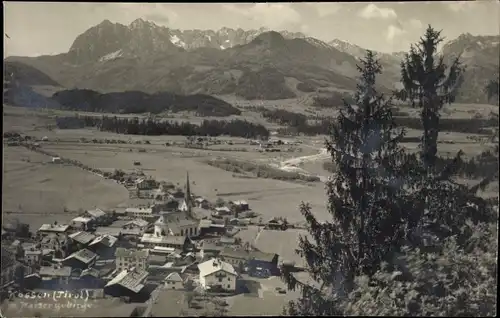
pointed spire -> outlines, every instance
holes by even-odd
[[[192,206],[191,201],[191,195],[189,177],[189,172],[187,172],[186,179],[186,185],[185,200],[187,207],[187,208],[188,215],[191,215],[191,210]]]

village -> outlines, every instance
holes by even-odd
[[[18,302],[27,300],[18,297],[27,293],[66,292],[86,290],[93,302],[114,302],[117,311],[108,316],[170,316],[213,313],[221,316],[228,312],[232,298],[242,295],[264,300],[263,288],[258,281],[273,281],[274,288],[266,287],[279,301],[273,305],[279,310],[287,293],[284,283],[279,278],[281,266],[286,266],[300,273],[304,268],[301,258],[295,253],[296,244],[290,244],[291,240],[297,241],[299,233],[306,233],[283,218],[273,218],[266,220],[252,209],[244,199],[225,202],[222,198],[213,203],[190,192],[195,181],[190,181],[187,170],[184,188],[165,181],[159,182],[143,173],[118,176],[117,181],[129,190],[130,197],[151,199],[147,206],[108,210],[96,207],[66,221],[60,220],[29,231],[29,226],[20,222],[4,224],[2,228],[2,300],[6,299],[7,307],[2,312],[20,308]],[[23,305],[26,315],[45,316],[41,309]],[[165,299],[180,299],[175,305],[165,306]],[[54,163],[59,163],[60,157],[52,157]]]

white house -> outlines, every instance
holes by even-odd
[[[198,264],[200,285],[207,290],[220,288],[220,289],[228,291],[235,291],[236,289],[237,274],[234,268],[231,264],[224,262],[219,259],[214,258],[205,262]]]
[[[181,290],[184,288],[183,281],[182,277],[176,272],[171,272],[165,279],[165,288],[168,289],[177,290]]]
[[[115,252],[116,262],[116,269],[119,271],[127,270],[133,267],[142,270],[147,270],[147,267],[149,255],[149,250],[135,250],[123,248],[117,248]]]

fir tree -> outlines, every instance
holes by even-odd
[[[417,102],[421,110],[421,117],[424,131],[422,141],[422,160],[427,167],[434,167],[437,151],[437,143],[439,128],[439,112],[445,103],[453,103],[459,87],[462,81],[464,69],[461,64],[460,57],[455,58],[449,68],[445,63],[443,57],[436,54],[438,45],[445,39],[440,35],[442,31],[436,31],[429,25],[425,34],[416,45],[412,45],[409,52],[401,63],[401,81],[404,88],[395,95],[400,99],[410,101],[414,107]]]
[[[344,101],[344,109],[340,112],[334,124],[331,139],[325,143],[338,170],[327,184],[327,192],[329,199],[328,208],[333,220],[321,223],[316,219],[308,205],[303,203],[300,208],[306,220],[311,239],[301,237],[299,253],[307,262],[307,270],[317,284],[307,284],[297,281],[294,276],[284,268],[283,277],[291,289],[300,288],[302,292],[302,297],[285,308],[286,313],[292,315],[332,315],[341,314],[340,303],[345,294],[352,290],[355,276],[375,272],[382,261],[389,257],[405,237],[406,228],[404,199],[402,161],[404,154],[398,144],[404,132],[395,128],[389,101],[375,91],[376,76],[381,73],[381,67],[372,52],[368,51],[366,57],[357,68],[361,74],[354,99],[357,105],[352,105]]]

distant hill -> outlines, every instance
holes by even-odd
[[[61,108],[71,110],[93,112],[122,113],[131,114],[149,113],[156,114],[167,111],[176,112],[194,112],[199,116],[220,116],[241,115],[241,111],[226,102],[214,97],[200,94],[186,96],[163,92],[150,95],[144,92],[132,91],[102,94],[98,92],[90,90],[72,89],[58,92],[53,95],[52,99],[61,105]]]

